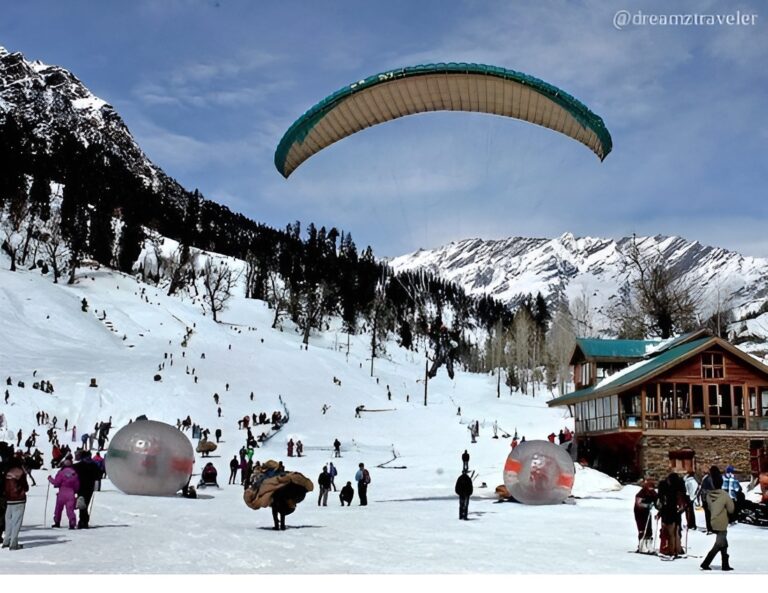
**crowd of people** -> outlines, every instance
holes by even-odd
[[[751,504],[746,501],[740,484],[735,474],[735,467],[729,464],[723,473],[718,466],[712,465],[699,483],[693,471],[689,471],[684,477],[674,471],[657,484],[651,479],[645,480],[635,497],[634,514],[638,536],[638,552],[659,555],[665,558],[674,559],[682,557],[686,554],[688,530],[697,529],[695,509],[699,506],[704,510],[706,533],[716,535],[715,543],[701,564],[701,570],[711,570],[710,566],[717,554],[721,554],[721,569],[725,571],[733,570],[728,552],[727,531],[729,525],[736,522],[742,509]],[[658,531],[659,547],[656,547],[653,510],[657,511],[655,520],[660,524]],[[768,490],[763,495],[763,499],[768,503]]]

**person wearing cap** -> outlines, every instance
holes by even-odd
[[[62,467],[57,474],[55,478],[50,476],[47,478],[54,487],[59,489],[56,500],[54,515],[54,522],[53,527],[59,528],[63,509],[66,509],[70,529],[76,529],[76,518],[75,513],[76,493],[79,489],[80,485],[77,473],[72,466],[72,456],[68,455],[62,463]]]

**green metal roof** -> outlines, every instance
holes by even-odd
[[[567,394],[549,401],[548,406],[558,406],[567,405],[590,399],[594,396],[602,394],[611,394],[621,391],[625,387],[637,381],[648,379],[671,363],[679,362],[718,339],[711,337],[705,337],[664,351],[651,359],[634,364],[608,378],[614,380],[605,380],[594,386]]]
[[[612,139],[602,119],[591,111],[588,107],[566,92],[533,76],[512,70],[494,66],[470,63],[438,63],[400,68],[371,76],[341,88],[312,107],[291,125],[282,138],[275,152],[274,161],[276,167],[283,176],[287,176],[285,166],[288,153],[294,143],[303,141],[312,129],[325,115],[351,95],[376,85],[397,79],[439,73],[453,73],[457,72],[487,75],[513,81],[527,85],[565,109],[569,113],[584,127],[593,131],[600,141],[603,149],[601,161],[612,151]]]
[[[616,340],[587,338],[580,338],[576,340],[576,345],[582,352],[586,358],[635,358],[640,359],[644,357],[647,353],[648,348],[659,344],[660,340],[632,340],[620,339]]]

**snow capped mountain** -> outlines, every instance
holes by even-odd
[[[20,52],[10,52],[0,46],[0,114],[12,114],[25,125],[36,142],[44,151],[51,151],[62,140],[65,132],[72,134],[85,146],[94,142],[102,144],[108,151],[125,163],[128,169],[154,191],[181,201],[185,200],[186,191],[150,161],[137,144],[122,119],[111,105],[96,96],[71,72],[61,67],[48,65],[38,61],[29,61]]]
[[[623,265],[621,251],[633,239],[624,237],[618,240],[587,237],[577,237],[567,233],[555,239],[514,237],[500,240],[468,239],[394,258],[388,263],[397,271],[424,268],[460,285],[472,295],[488,294],[502,301],[514,304],[527,294],[541,292],[550,302],[562,299],[585,298],[595,313],[604,310],[628,277]],[[768,259],[749,257],[725,249],[703,245],[680,238],[659,235],[654,237],[637,237],[638,246],[644,255],[660,253],[678,274],[705,288],[705,311],[719,301],[744,313],[757,309],[768,296]]]

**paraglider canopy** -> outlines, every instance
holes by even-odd
[[[515,118],[545,127],[569,136],[587,146],[603,161],[613,147],[611,137],[602,120],[574,97],[554,86],[527,74],[488,65],[460,63],[446,63],[406,67],[375,75],[343,87],[310,109],[289,128],[278,145],[274,159],[277,170],[286,178],[303,162],[327,146],[365,128],[408,115],[432,111],[458,111],[481,112]]]

